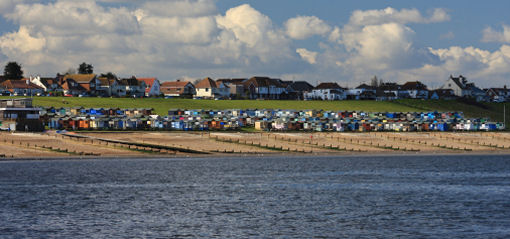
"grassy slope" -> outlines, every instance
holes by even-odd
[[[270,109],[297,109],[349,110],[355,110],[371,112],[392,112],[435,111],[462,111],[468,117],[488,117],[493,120],[498,121],[503,121],[503,103],[479,103],[455,101],[427,100],[412,100],[408,99],[389,102],[361,101],[290,101],[258,100],[203,100],[181,99],[155,99],[151,98],[141,99],[119,98],[92,98],[60,97],[34,97],[34,105],[41,106],[68,107],[80,106],[94,108],[109,108],[113,107],[126,108],[154,108],[156,113],[160,115],[166,115],[168,110],[177,108],[184,109],[237,109],[256,108],[261,109],[265,108]],[[508,104],[507,111],[507,122],[510,121],[510,104]]]

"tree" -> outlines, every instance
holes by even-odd
[[[117,77],[114,73],[110,72],[106,73],[103,73],[99,76],[102,77],[106,77],[108,79],[116,79]]]
[[[9,79],[18,80],[23,78],[23,72],[21,66],[21,65],[16,62],[8,62],[4,69],[4,75],[5,79]]]
[[[373,76],[375,77],[371,78],[371,84],[369,84],[373,87],[377,88],[380,84],[379,80],[378,80],[377,76]]]
[[[79,65],[78,72],[80,74],[92,74],[93,72],[93,66],[90,64],[88,64],[84,62],[83,63]]]

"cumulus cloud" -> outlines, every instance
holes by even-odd
[[[304,60],[311,64],[315,64],[316,62],[316,58],[318,53],[316,52],[310,51],[304,48],[299,48],[295,50],[301,57]]]
[[[503,25],[503,30],[502,32],[492,29],[494,28],[488,27],[483,30],[483,36],[482,41],[485,42],[493,42],[510,43],[510,26],[506,25]]]
[[[331,31],[331,27],[322,20],[314,16],[301,16],[289,19],[285,24],[286,30],[287,35],[292,38],[301,40],[310,37],[314,35],[325,35]]]
[[[219,77],[246,77],[252,75],[290,76],[296,80],[325,81],[337,81],[347,87],[371,78],[375,74],[388,81],[420,80],[424,82],[441,82],[451,74],[464,74],[477,83],[477,79],[490,79],[496,82],[504,82],[510,72],[510,46],[504,45],[494,51],[488,51],[474,47],[453,47],[438,49],[416,47],[415,31],[411,28],[411,24],[427,24],[449,20],[448,12],[443,9],[434,9],[424,14],[415,9],[395,9],[391,8],[361,11],[354,11],[346,24],[331,26],[316,16],[300,16],[289,19],[280,25],[274,23],[270,17],[247,4],[234,7],[219,13],[214,0],[194,0],[148,1],[118,0],[85,1],[61,0],[51,1],[7,0],[0,2],[0,10],[5,7],[11,10],[0,13],[19,28],[0,36],[0,56],[8,60],[15,60],[22,63],[27,74],[41,74],[52,75],[59,71],[64,71],[84,61],[93,64],[97,72],[114,72],[122,76],[139,75],[157,76],[162,80],[171,80],[184,76],[199,78],[206,76]],[[483,40],[489,42],[510,42],[510,27],[504,25],[502,32],[489,28],[485,29]],[[317,47],[306,44],[306,39],[315,41],[319,38]],[[99,2],[117,3],[113,4],[103,4]]]
[[[42,49],[46,44],[46,40],[40,35],[35,37],[31,36],[28,27],[21,26],[18,32],[9,33],[0,37],[0,47],[3,52],[11,53],[9,54],[15,53],[18,51],[25,54],[34,51],[38,51]]]

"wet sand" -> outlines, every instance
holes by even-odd
[[[506,132],[408,132],[404,133],[386,132],[354,133],[306,133],[302,132],[296,133],[263,132],[257,133],[211,132],[79,132],[62,135],[51,131],[43,133],[0,133],[0,160],[19,159],[82,158],[86,157],[97,158],[124,157],[212,157],[263,155],[385,155],[400,154],[404,155],[455,154],[510,154],[510,133]]]

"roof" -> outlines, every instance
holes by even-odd
[[[53,84],[58,84],[58,80],[56,78],[46,77],[42,77],[41,76],[40,81],[44,86],[48,87],[52,85]]]
[[[394,83],[386,82],[388,83],[383,83],[377,88],[381,90],[387,90],[385,91],[391,90],[391,91],[395,90],[399,90],[401,89],[401,85],[397,84],[398,83]]]
[[[355,88],[358,89],[371,89],[371,90],[375,89],[375,87],[368,85],[364,83]]]
[[[76,86],[69,85],[69,83],[70,82],[66,81],[62,84],[62,88],[65,90],[69,90],[78,91],[86,92],[88,90],[84,88],[81,84],[77,84]]]
[[[330,82],[324,82],[326,83],[321,83],[314,88],[315,89],[344,89],[337,84],[338,83]]]
[[[141,82],[136,79],[137,78],[132,77],[130,78],[121,79],[119,82],[121,85],[132,86],[137,86],[141,85]]]
[[[292,90],[297,91],[309,91],[313,89],[313,87],[312,85],[305,81],[297,81],[290,83],[289,86]]]
[[[277,87],[284,88],[284,87],[279,79],[273,79],[268,77],[264,77],[256,76],[244,81],[245,86],[246,85],[248,85],[252,84],[256,87],[266,87],[273,86]]]
[[[217,85],[215,81],[208,77],[199,82],[194,86],[197,88],[217,88]]]
[[[43,88],[33,83],[28,80],[7,80],[1,83],[0,84],[0,85],[6,88],[7,89],[43,89]]]
[[[467,89],[466,85],[467,81],[465,77],[461,75],[458,76],[460,77],[454,77],[450,75],[450,79],[460,88],[463,89]]]
[[[160,89],[167,88],[173,88],[184,87],[188,84],[189,84],[193,85],[190,82],[186,81],[166,81],[168,82],[163,82],[162,81]]]
[[[63,79],[64,79],[65,82],[67,79],[71,79],[79,83],[88,83],[96,77],[96,75],[94,74],[67,74],[69,75],[65,75]]]
[[[422,83],[419,81],[415,81],[411,82],[406,82],[403,86],[402,84],[402,89],[407,90],[427,90],[427,86]]]
[[[154,82],[158,79],[156,78],[135,78],[139,81],[141,81],[145,82],[145,83],[148,87],[152,87],[154,84]]]
[[[244,81],[248,80],[247,79],[241,78],[235,78],[231,79],[220,79],[216,80],[217,83],[221,83],[220,82],[227,85],[228,84],[238,85],[242,85]]]
[[[106,77],[99,77],[98,79],[100,83],[101,86],[109,86],[113,85],[113,84],[115,81],[115,79],[109,79]]]

